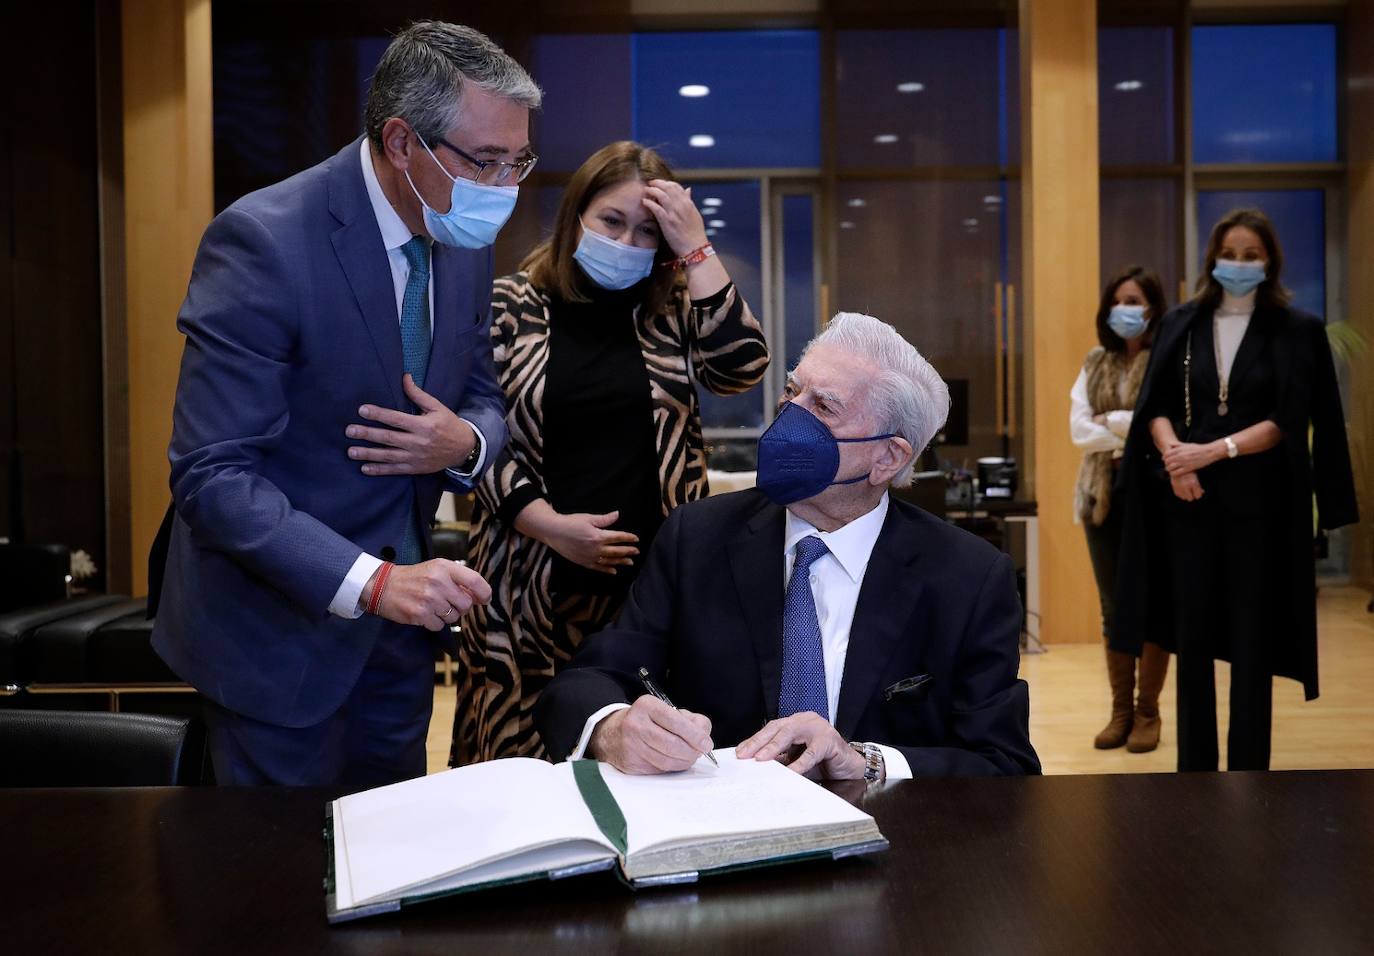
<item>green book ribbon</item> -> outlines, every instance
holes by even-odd
[[[627,823],[622,811],[601,775],[599,761],[587,759],[573,760],[574,777],[582,798],[602,833],[614,846],[623,858],[628,853],[627,832]]]

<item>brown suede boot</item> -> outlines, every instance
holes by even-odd
[[[1128,752],[1139,753],[1153,751],[1159,744],[1162,723],[1158,706],[1158,697],[1166,678],[1169,664],[1169,653],[1153,643],[1145,642],[1139,664],[1138,693],[1133,725],[1126,743]]]
[[[1094,739],[1094,747],[1098,749],[1110,749],[1122,746],[1127,740],[1132,728],[1133,719],[1132,702],[1134,688],[1135,666],[1134,656],[1107,648],[1106,652],[1107,668],[1112,695],[1112,707],[1110,720],[1106,726]]]

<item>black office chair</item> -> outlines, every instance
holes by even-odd
[[[189,718],[173,718],[148,714],[0,709],[0,787],[124,787],[193,785],[201,782],[205,751],[203,729]]]

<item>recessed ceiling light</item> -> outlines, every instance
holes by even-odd
[[[855,228],[855,223],[851,221],[841,221],[838,226],[842,229],[851,229]]]
[[[717,230],[712,228],[707,228],[705,234],[709,237],[713,236],[717,234]]]
[[[874,142],[877,144],[892,144],[898,142],[900,138],[895,134],[885,133],[883,134],[879,134],[874,137]]]
[[[702,148],[708,148],[715,145],[715,141],[714,137],[708,134],[696,134],[689,137],[689,145],[693,147]]]
[[[706,224],[712,228],[723,228],[727,225],[726,221],[719,219],[712,219]]]
[[[707,197],[702,200],[703,206],[710,207],[717,207],[721,206],[723,201],[719,198],[715,197]]]
[[[848,200],[847,205],[854,208],[861,208],[867,205],[866,199],[856,197]]]
[[[984,204],[989,205],[997,205],[1002,203],[1002,197],[995,195],[988,195],[983,197]]]
[[[964,220],[963,221],[963,225],[970,228],[978,226],[979,222],[978,218],[969,218]]]
[[[678,93],[684,97],[693,98],[706,97],[710,92],[709,87],[702,84],[688,84],[680,87]]]
[[[1114,87],[1117,91],[1128,92],[1137,91],[1143,88],[1144,84],[1141,80],[1127,80],[1116,83]]]
[[[918,93],[925,90],[925,85],[920,82],[909,81],[897,84],[897,90],[902,93]]]

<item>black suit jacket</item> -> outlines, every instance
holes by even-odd
[[[851,629],[835,724],[843,738],[899,747],[917,776],[1039,773],[1039,763],[1028,737],[1027,684],[1017,679],[1021,609],[1009,557],[980,540],[894,497],[865,573]],[[558,759],[572,751],[589,715],[609,703],[632,701],[644,692],[636,673],[646,666],[677,706],[706,715],[712,722],[712,738],[720,746],[731,746],[750,736],[776,715],[781,673],[785,511],[754,489],[686,504],[675,510],[661,529],[615,625],[587,639],[567,668],[554,678],[539,699],[534,718],[551,755]],[[930,677],[914,691],[886,696],[884,691],[901,680],[923,675]]]

